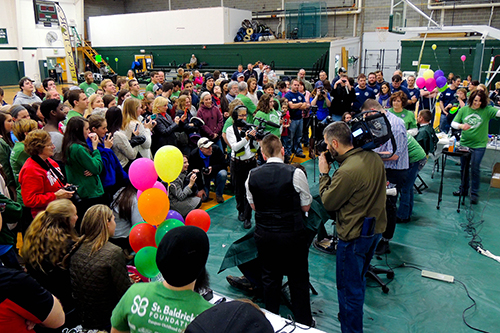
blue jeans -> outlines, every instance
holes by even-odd
[[[290,141],[290,137],[288,136],[281,136],[282,143],[285,151],[285,155],[290,156],[291,156],[292,152],[291,142]]]
[[[217,139],[213,140],[213,143],[218,146],[221,150],[223,153],[224,151],[224,149],[222,145],[222,142],[219,136]]]
[[[425,165],[427,161],[427,158],[425,158],[416,162],[410,163],[406,179],[401,189],[400,196],[400,201],[399,206],[397,212],[397,217],[401,219],[407,219],[411,217],[413,208],[414,198],[414,193],[413,188],[414,184],[419,172]]]
[[[470,148],[471,156],[470,164],[471,174],[471,198],[475,198],[479,197],[480,175],[480,165],[485,153],[486,148]],[[466,161],[465,157],[461,157],[461,174],[464,181],[460,187],[460,191],[464,193],[468,193],[469,187],[469,169],[465,170]],[[463,175],[465,171],[465,176]]]
[[[208,197],[210,189],[210,183],[213,179],[215,186],[216,196],[218,196],[222,197],[227,177],[227,171],[223,169],[222,169],[215,175],[209,174],[211,175],[205,175],[205,189],[204,189],[207,196]]]
[[[302,153],[301,141],[303,126],[303,119],[300,119],[296,120],[291,120],[291,123],[289,129],[289,135],[292,147],[292,152],[298,154]]]
[[[363,236],[348,242],[343,241],[339,239],[337,247],[336,259],[337,267],[336,274],[339,308],[339,316],[341,324],[341,329],[343,333],[358,332],[363,332],[363,308],[366,285],[366,279],[365,275],[368,269],[376,247],[381,238],[381,234],[376,234],[369,236]]]
[[[446,115],[443,114],[445,113],[441,113],[440,123],[439,127],[442,133],[448,133],[450,129],[450,125],[451,126],[448,122]]]

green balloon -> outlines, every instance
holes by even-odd
[[[96,61],[98,62],[102,62],[102,56],[100,55],[96,55],[95,58]]]
[[[106,57],[106,61],[109,61],[109,57]]]
[[[176,219],[168,219],[159,225],[155,235],[155,240],[158,247],[160,243],[160,242],[167,232],[174,228],[182,226],[184,226],[184,223]]]
[[[118,62],[118,58],[115,58],[115,62]]]
[[[148,278],[152,278],[157,276],[159,274],[159,270],[156,264],[156,258],[157,248],[150,246],[146,246],[137,252],[136,257],[135,255],[134,262],[136,267],[139,273]]]
[[[440,92],[444,92],[448,87],[447,83],[446,85],[441,88],[438,88],[439,93]]]

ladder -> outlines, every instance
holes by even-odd
[[[101,61],[99,63],[96,59],[96,55],[97,57],[99,55],[96,50],[93,49],[91,45],[84,40],[81,39],[76,29],[76,27],[72,26],[71,29],[73,33],[73,37],[75,38],[75,45],[76,47],[80,46],[81,47],[83,52],[87,58],[91,60],[96,66],[99,70],[103,66],[108,68],[110,74],[115,74],[114,70],[113,70],[105,60],[105,59],[101,57]]]

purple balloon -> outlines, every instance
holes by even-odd
[[[428,91],[431,91],[435,89],[436,87],[436,82],[434,78],[429,78],[428,80],[427,78],[425,85]]]
[[[444,77],[444,72],[442,70],[438,70],[434,73],[434,77],[436,80],[440,77]],[[438,86],[439,88],[439,85]]]
[[[182,216],[179,212],[173,210],[169,210],[168,214],[167,215],[166,220],[171,219],[175,219],[181,221],[183,223],[185,222],[183,217]]]
[[[419,77],[418,79],[417,77],[416,83],[418,87],[418,88],[423,89],[425,86],[426,81],[425,78],[421,77]]]
[[[446,77],[442,76],[441,76],[436,79],[436,83],[437,87],[441,88],[445,86],[447,84],[447,80]]]

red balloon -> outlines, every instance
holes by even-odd
[[[141,249],[147,246],[151,246],[156,247],[155,237],[156,229],[153,225],[146,223],[142,223],[136,225],[131,229],[129,237],[129,242],[133,250],[137,253]]]
[[[210,223],[210,218],[209,214],[205,211],[200,209],[195,209],[190,212],[186,217],[185,221],[185,225],[189,225],[196,226],[202,229],[206,232],[209,230],[211,222]]]

